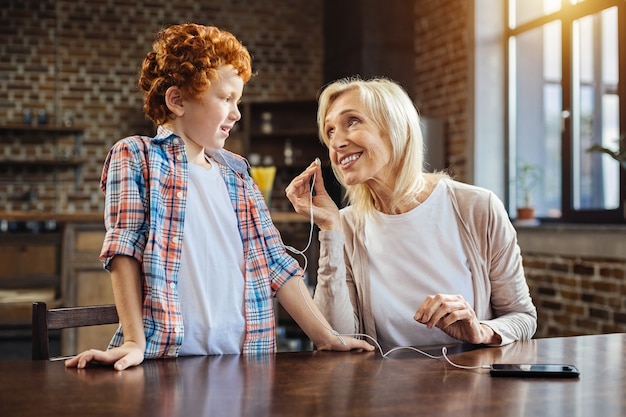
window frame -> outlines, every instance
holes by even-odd
[[[570,117],[564,117],[561,135],[561,218],[540,218],[543,223],[586,223],[605,224],[626,223],[626,169],[620,168],[619,206],[615,209],[589,210],[591,209],[578,210],[574,208],[574,168],[572,164],[573,159],[573,117],[571,117],[573,105],[572,30],[574,21],[588,15],[596,14],[608,8],[616,7],[618,18],[618,67],[619,82],[617,88],[619,99],[619,122],[620,132],[626,133],[626,2],[622,0],[584,0],[572,5],[570,0],[562,0],[561,9],[525,22],[512,29],[507,23],[504,28],[505,66],[505,131],[509,132],[511,114],[509,106],[510,88],[510,78],[509,65],[510,59],[509,40],[513,37],[541,27],[556,20],[561,20],[562,60],[562,76],[561,80],[562,100],[562,111],[570,113]],[[509,1],[505,1],[504,14],[505,22],[509,21]],[[505,147],[509,156],[512,144],[507,132]],[[515,172],[515,167],[508,166],[505,170],[508,185],[511,172]],[[515,164],[515,161],[507,161],[508,164]],[[510,192],[507,186],[507,197]]]

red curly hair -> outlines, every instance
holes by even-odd
[[[180,88],[184,96],[191,99],[196,98],[211,86],[211,82],[217,78],[217,69],[222,65],[232,65],[246,84],[252,76],[251,57],[246,47],[229,32],[210,26],[187,23],[171,26],[159,32],[153,44],[153,50],[147,54],[143,62],[141,74],[138,84],[144,94],[144,111],[151,120],[158,125],[166,123],[171,113],[165,102],[165,93],[169,87],[176,86]]]

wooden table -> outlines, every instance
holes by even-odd
[[[485,370],[462,370],[411,351],[396,352],[384,359],[377,353],[302,352],[255,358],[248,358],[231,355],[219,357],[190,357],[173,360],[149,360],[139,367],[120,372],[104,367],[83,370],[65,369],[61,362],[33,361],[0,361],[0,416],[194,416],[421,416],[543,416],[620,417],[626,415],[626,334],[614,334],[535,340],[517,343],[501,348],[453,349],[449,356],[454,362],[465,365],[479,365],[503,362],[572,363],[580,369],[582,375],[577,379],[548,379],[494,378]]]

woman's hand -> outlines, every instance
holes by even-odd
[[[480,323],[477,318],[475,312],[461,295],[436,294],[427,297],[425,301],[418,308],[414,316],[416,321],[425,325],[429,328],[437,327],[453,338],[466,342],[474,344],[500,344],[501,338],[488,326]]]
[[[115,370],[123,370],[127,368],[141,364],[144,358],[144,351],[139,345],[133,342],[126,342],[119,347],[114,348],[104,351],[93,349],[85,351],[70,359],[66,360],[65,367],[75,367],[81,369],[85,368],[90,363],[95,363],[109,365],[113,364]]]
[[[311,216],[311,190],[310,185],[311,179],[315,176],[314,184],[313,185],[315,193],[312,199],[313,205],[313,215],[315,224],[322,230],[330,230],[339,228],[339,211],[336,205],[327,192],[324,186],[321,167],[319,159],[316,159],[305,171],[292,180],[286,189],[286,195],[292,204],[296,212],[307,217]]]

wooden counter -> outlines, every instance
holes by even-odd
[[[486,369],[472,370],[453,368],[442,359],[434,360],[411,351],[396,352],[384,359],[376,352],[297,352],[255,357],[236,355],[184,357],[176,359],[147,360],[140,366],[123,371],[115,371],[110,367],[95,367],[81,370],[65,368],[61,361],[0,361],[0,416],[168,416],[334,416],[377,417],[390,416],[573,417],[622,417],[626,415],[625,383],[626,379],[626,334],[613,334],[525,341],[499,347],[449,349],[452,362],[468,366],[487,365],[494,363],[562,363],[575,365],[581,373],[579,378],[569,379],[549,378],[493,378]],[[440,349],[429,349],[429,353],[440,356]]]
[[[58,223],[85,223],[94,222],[103,223],[103,213],[67,213],[45,212],[31,211],[21,212],[13,211],[11,212],[0,212],[0,220],[13,221],[19,222],[38,221],[46,222],[47,221],[55,221]]]

